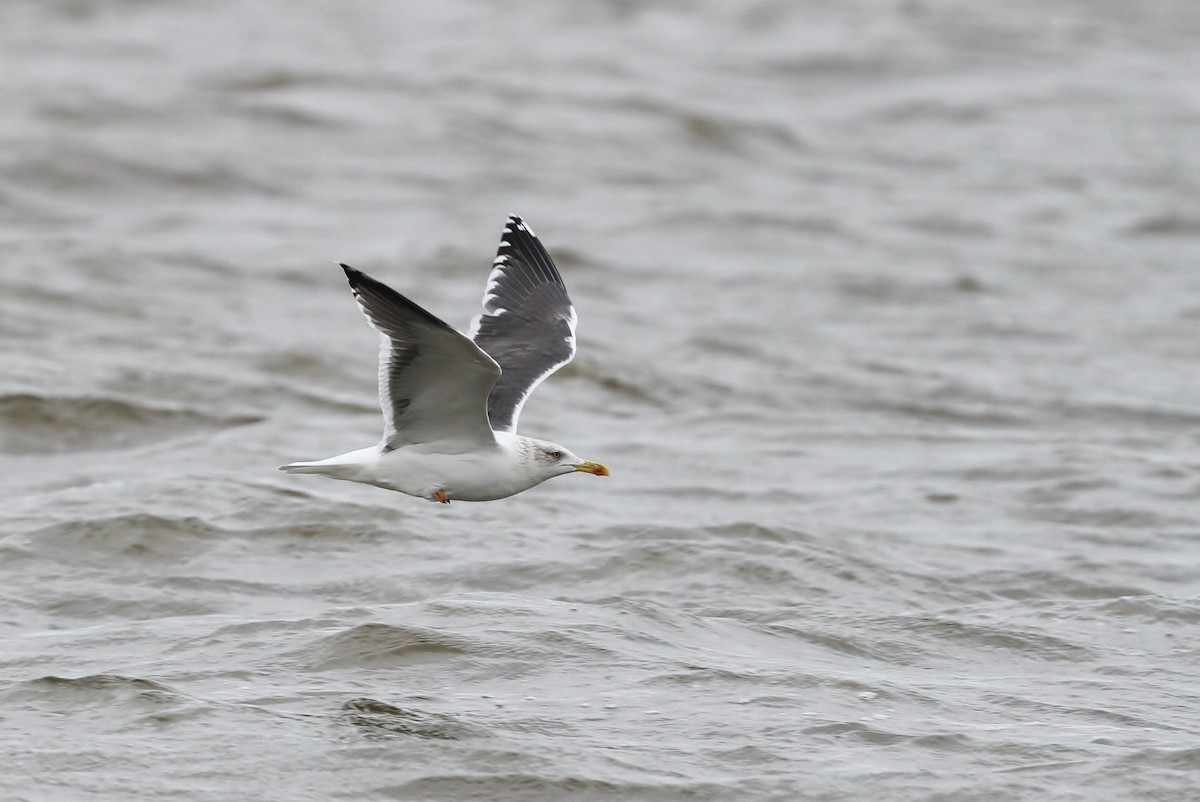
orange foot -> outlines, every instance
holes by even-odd
[[[437,501],[446,504],[450,504],[450,499],[444,490],[439,489],[434,493],[433,498]]]

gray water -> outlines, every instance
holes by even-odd
[[[1185,800],[1200,795],[1200,381],[1200,7],[1190,0],[973,3],[965,0],[435,3],[10,1],[0,11],[0,800]],[[443,506],[374,488],[276,473],[276,465],[366,446],[378,439],[374,335],[354,305],[336,261],[370,271],[460,327],[474,314],[506,213],[522,213],[555,255],[580,312],[580,355],[526,405],[521,428],[611,466],[613,478],[564,477],[502,502]]]

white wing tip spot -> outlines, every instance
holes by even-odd
[[[536,234],[532,230],[518,215],[510,214],[506,222],[505,229],[505,233],[510,233],[514,231],[524,232],[536,238]]]

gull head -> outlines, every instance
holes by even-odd
[[[549,478],[574,472],[582,472],[600,476],[610,476],[609,469],[601,463],[582,459],[564,447],[555,443],[527,438],[530,446],[529,453],[534,471]]]

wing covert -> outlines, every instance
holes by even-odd
[[[500,373],[497,363],[468,338],[398,292],[362,272],[343,264],[343,268],[361,310],[381,336],[379,363],[379,394],[385,422],[384,447],[388,449],[425,442],[460,442],[466,447],[495,441],[486,416],[486,400]]]

